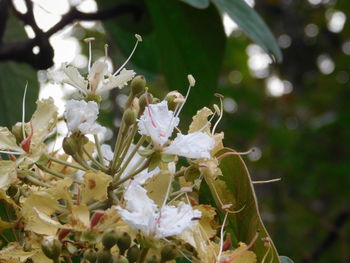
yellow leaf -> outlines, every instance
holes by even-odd
[[[5,247],[0,250],[0,262],[14,263],[17,262],[25,262],[25,261],[36,253],[36,251],[24,251],[22,247],[17,243],[9,243],[8,246]]]
[[[146,182],[145,188],[149,197],[150,198],[159,206],[163,205],[164,200],[168,187],[169,181],[171,177],[170,173],[167,171],[161,171],[161,172],[155,175]]]
[[[15,169],[16,171],[16,162],[11,161],[7,160],[1,160],[0,163],[0,189],[5,190],[16,180]]]
[[[212,115],[213,113],[209,108],[205,107],[197,111],[196,115],[192,117],[193,120],[191,124],[190,125],[188,133],[192,133],[196,131],[200,130],[204,127],[206,128],[201,131],[204,132],[210,133],[210,122],[208,125],[208,117]]]
[[[0,150],[15,152],[23,152],[23,149],[19,146],[17,144],[15,136],[9,131],[7,127],[0,127]]]
[[[93,171],[89,171],[84,174],[84,185],[82,189],[82,200],[85,204],[86,203],[93,200],[100,201],[104,201],[108,199],[107,189],[112,180],[112,177],[100,171],[95,172]]]
[[[256,263],[257,261],[255,253],[247,249],[247,245],[241,242],[239,244],[240,246],[234,250],[230,250],[223,252],[220,262],[221,263]]]
[[[90,226],[90,213],[88,207],[85,205],[74,205],[71,210],[72,214],[70,215],[69,222],[70,226],[74,229],[79,231],[83,231],[89,228]]]

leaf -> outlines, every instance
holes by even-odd
[[[37,78],[37,72],[27,65],[22,63],[8,62],[2,63],[0,65],[0,105],[1,103],[0,122],[0,126],[10,126],[21,120],[22,112],[22,100],[25,86],[28,81],[28,87],[26,99],[26,116],[31,116],[35,109],[35,102],[38,96],[39,86]],[[7,41],[12,41],[18,39],[22,39],[26,38],[26,35],[22,24],[21,24],[12,16],[10,16],[8,21],[7,30],[4,37]]]
[[[282,62],[282,54],[274,37],[268,27],[258,13],[252,8],[243,0],[211,0],[218,8],[222,13],[227,13],[231,19],[235,21],[240,28],[255,42],[259,45],[268,53],[272,53],[275,57],[278,62]]]
[[[149,73],[162,73],[165,77],[167,83],[170,89],[177,90],[183,93],[187,92],[188,84],[187,75],[191,74],[196,78],[197,84],[190,96],[191,103],[187,103],[184,108],[185,111],[193,113],[198,109],[209,103],[214,93],[216,87],[224,53],[226,40],[220,15],[216,9],[212,6],[204,10],[197,10],[179,1],[163,1],[147,0],[146,4],[153,23],[153,32],[143,36],[143,42],[139,46],[131,60],[136,66]],[[113,40],[123,52],[125,57],[130,53],[135,42],[134,32],[132,33],[128,32],[119,26],[115,20],[111,20],[104,23]]]
[[[196,80],[196,85],[190,97],[190,102],[183,108],[186,111],[200,108],[211,100],[216,87],[225,47],[226,40],[220,16],[213,6],[203,10],[198,10],[190,7],[180,2],[172,1],[160,1],[150,0],[146,2],[151,16],[155,32],[155,45],[160,62],[161,70],[165,77],[168,85],[170,89],[183,92],[187,91],[188,85],[187,75],[192,74]]]
[[[225,182],[226,182],[227,190],[232,193],[233,197],[230,203],[234,204],[235,211],[242,207],[243,209],[239,212],[228,217],[228,225],[225,229],[233,233],[232,237],[235,237],[235,243],[242,242],[249,244],[254,238],[259,230],[259,235],[252,248],[250,249],[257,255],[257,262],[261,262],[262,259],[267,251],[267,248],[262,238],[266,238],[270,240],[269,234],[266,230],[259,213],[254,189],[251,181],[250,176],[245,164],[240,156],[236,155],[230,155],[221,160],[220,167],[223,176],[219,178]],[[203,201],[207,203],[212,204],[214,200],[210,195],[209,187],[204,184],[201,187],[201,194]],[[272,250],[270,252],[269,259],[272,255],[272,263],[280,263],[277,251],[272,241],[270,241]],[[221,204],[217,202],[216,206],[221,207]],[[224,153],[224,149],[218,153],[220,154]],[[216,194],[213,192],[212,196]]]
[[[196,8],[200,9],[204,9],[208,7],[209,5],[209,0],[179,0],[182,1]]]
[[[283,263],[294,263],[293,260],[292,261],[289,257],[283,256],[278,257],[280,258],[280,262]]]

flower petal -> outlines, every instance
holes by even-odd
[[[139,133],[143,135],[150,136],[152,140],[156,147],[161,147],[168,139],[172,135],[174,128],[179,124],[179,118],[174,116],[174,111],[168,110],[168,106],[167,101],[163,101],[156,104],[150,104],[148,109],[146,108],[144,112],[138,121]]]
[[[174,140],[169,146],[164,149],[164,153],[177,155],[182,156],[189,158],[210,158],[210,152],[214,146],[215,142],[213,138],[205,133],[199,132],[196,132],[185,135],[178,133],[176,138]]]
[[[117,87],[120,89],[127,85],[127,82],[133,79],[136,74],[133,70],[126,70],[125,68],[116,76],[111,75],[106,79],[105,79],[103,87],[103,91],[107,91],[116,87]]]
[[[84,78],[75,67],[71,66],[63,66],[62,71],[65,75],[67,77],[61,76],[61,79],[57,79],[58,82],[62,82],[70,85],[76,88],[85,94],[87,94],[88,81],[84,79]]]

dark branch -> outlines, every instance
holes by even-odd
[[[18,12],[12,4],[13,13],[25,24],[31,26],[35,34],[35,39],[29,39],[13,43],[3,44],[0,41],[0,60],[11,60],[28,63],[37,69],[47,69],[53,65],[54,50],[49,42],[49,37],[51,36],[68,25],[77,21],[85,21],[104,20],[127,14],[132,14],[135,20],[139,19],[142,13],[142,11],[139,5],[125,4],[120,4],[108,9],[99,11],[94,13],[83,13],[74,8],[62,16],[61,20],[46,32],[44,32],[37,26],[33,12],[33,4],[31,0],[25,0],[27,11],[25,14]],[[33,48],[37,46],[39,49],[39,54],[33,54]],[[1,32],[1,22],[3,21],[0,20],[0,34]],[[0,3],[7,2],[9,1],[4,0]]]

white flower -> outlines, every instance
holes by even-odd
[[[54,72],[50,73],[51,78],[56,82],[68,84],[76,88],[80,91],[85,95],[88,95],[88,93],[100,93],[104,91],[107,91],[116,87],[121,88],[125,86],[128,81],[132,80],[136,73],[132,70],[122,69],[118,75],[112,75],[108,70],[108,65],[106,61],[97,60],[92,66],[86,80],[75,67],[67,65],[62,65],[61,70]]]
[[[105,164],[107,165],[110,161],[112,161],[114,154],[110,145],[104,144],[102,144],[101,147],[101,151],[102,155],[106,162]]]
[[[106,128],[96,123],[96,121],[99,111],[97,103],[93,101],[88,102],[75,100],[69,100],[65,106],[64,118],[66,119],[67,126],[69,131],[73,132],[75,131],[79,131],[84,134],[93,134],[102,133],[106,132]]]
[[[178,133],[176,138],[174,140],[169,146],[165,148],[163,152],[169,154],[174,154],[182,156],[189,158],[210,158],[210,152],[213,148],[215,144],[215,140],[212,137],[205,133],[197,131],[198,132],[190,133],[185,135]]]
[[[144,112],[138,121],[139,133],[143,135],[150,136],[153,142],[156,147],[162,147],[168,140],[168,138],[172,135],[174,128],[179,124],[179,118],[175,116],[173,111],[168,110],[168,106],[167,101],[163,101],[156,104],[150,104],[149,107],[146,107]]]
[[[147,191],[139,185],[135,184],[131,184],[125,193],[123,198],[127,201],[125,210],[119,206],[116,207],[120,214],[123,220],[133,228],[141,230],[146,236],[159,239],[179,234],[192,227],[197,223],[193,218],[198,218],[201,216],[201,212],[197,210],[193,210],[191,206],[181,202],[178,207],[165,205],[162,209],[158,209],[155,203],[147,195]]]
[[[185,135],[178,133],[174,141],[167,147],[163,147],[164,145],[172,134],[174,129],[179,123],[179,119],[172,110],[168,110],[168,106],[167,101],[163,101],[156,104],[150,104],[145,110],[141,117],[138,121],[139,133],[143,135],[150,136],[155,147],[160,148],[163,148],[163,152],[169,154],[173,154],[190,158],[210,158],[210,152],[213,148],[215,144],[215,140],[209,135],[199,131]]]

